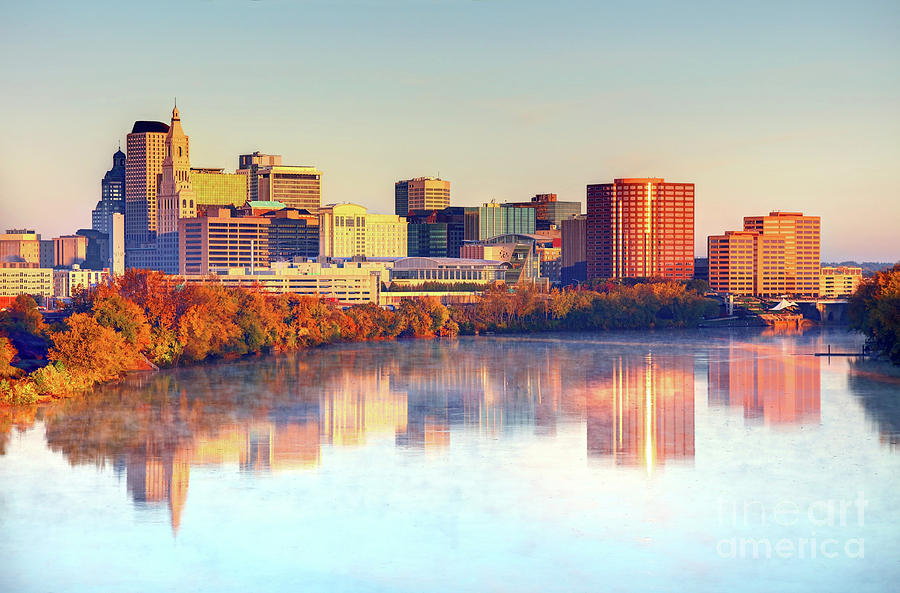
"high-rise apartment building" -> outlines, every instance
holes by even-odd
[[[229,268],[240,267],[255,269],[269,266],[268,226],[270,222],[268,218],[252,216],[235,217],[229,207],[212,206],[207,209],[206,215],[194,218],[183,218],[178,220],[179,230],[179,274],[205,274]]]
[[[127,138],[126,145],[127,155],[125,167],[126,171],[125,188],[126,242],[128,248],[137,248],[155,240],[157,228],[157,189],[158,177],[162,172],[162,164],[165,157],[165,142],[169,127],[164,123],[153,121],[137,121]]]
[[[375,257],[407,257],[407,224],[405,218],[393,215],[368,214],[365,207],[354,204],[346,203],[323,206],[319,213],[319,256],[338,257],[352,257],[356,256]]]
[[[450,182],[436,177],[419,177],[395,182],[395,214],[399,216],[405,216],[412,210],[441,210],[450,206]]]
[[[279,201],[289,208],[304,209],[316,215],[321,205],[321,172],[313,166],[293,166],[281,165],[281,155],[267,155],[256,152],[246,155],[240,155],[238,174],[248,176],[248,201]]]
[[[189,137],[184,134],[181,124],[179,111],[176,106],[172,112],[171,123],[165,139],[165,153],[159,183],[157,200],[158,204],[157,242],[154,268],[169,274],[177,274],[179,270],[179,219],[196,217],[196,204],[191,178],[189,146]]]
[[[92,212],[92,229],[104,233],[108,232],[109,217],[115,213],[125,213],[126,171],[126,155],[120,149],[113,156],[113,166],[105,175],[101,182],[101,198],[96,207]]]
[[[674,280],[689,280],[693,277],[694,184],[665,182],[663,178],[620,178],[611,183],[587,185],[587,278],[632,278],[659,277]]]
[[[234,173],[224,173],[223,168],[190,168],[190,175],[191,184],[195,195],[196,204],[199,209],[205,206],[229,206],[241,207],[247,200],[249,175]]]
[[[763,297],[778,297],[787,295],[799,297],[815,297],[819,295],[820,245],[820,218],[793,212],[773,212],[766,216],[744,217],[744,231],[728,231],[721,235],[713,235],[708,238],[709,276],[710,289],[718,292]]]

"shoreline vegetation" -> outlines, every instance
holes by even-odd
[[[64,321],[46,325],[33,297],[22,295],[0,316],[0,405],[26,405],[72,396],[105,382],[114,381],[130,371],[173,367],[213,360],[229,359],[266,352],[297,350],[327,344],[385,339],[467,335],[489,332],[510,333],[694,327],[702,318],[717,314],[719,304],[702,296],[703,286],[665,281],[649,281],[642,283],[596,282],[588,287],[540,292],[527,286],[511,289],[502,284],[487,287],[476,304],[446,307],[434,298],[406,298],[392,311],[371,303],[346,307],[315,297],[268,293],[256,288],[228,288],[211,278],[209,283],[185,284],[177,277],[144,270],[129,270],[111,283],[77,293],[65,311]]]
[[[895,366],[900,366],[900,262],[889,269],[878,272],[871,278],[863,280],[849,300],[848,313],[851,328],[859,331],[866,335],[868,348],[887,359]]]

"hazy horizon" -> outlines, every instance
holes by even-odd
[[[17,5],[0,26],[5,91],[0,98],[6,129],[0,148],[0,219],[3,227],[29,227],[49,237],[90,227],[90,213],[100,196],[100,181],[135,120],[168,121],[175,95],[191,145],[192,166],[236,168],[238,155],[256,150],[283,155],[285,164],[313,164],[323,171],[322,204],[352,200],[376,212],[393,212],[393,182],[415,176],[438,175],[451,181],[451,205],[475,205],[488,201],[523,201],[540,192],[585,203],[585,184],[648,176],[696,183],[695,253],[705,257],[707,235],[740,229],[743,217],[779,210],[822,216],[822,260],[895,261],[900,255],[895,221],[900,220],[900,198],[892,178],[899,156],[900,41],[896,34],[900,6],[887,2],[735,5],[642,3],[616,7],[564,2],[553,6],[515,2],[263,2]]]

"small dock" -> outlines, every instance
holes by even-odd
[[[855,352],[833,352],[829,343],[826,352],[818,352],[814,353],[814,356],[821,357],[825,356],[829,357],[834,356],[859,357],[864,357],[869,355],[865,351]]]

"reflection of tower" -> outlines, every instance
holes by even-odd
[[[711,406],[742,406],[745,418],[761,418],[766,424],[796,424],[806,422],[818,422],[820,415],[820,360],[811,356],[794,356],[773,345],[731,344],[722,354],[711,352],[708,375],[708,401]]]
[[[644,358],[620,357],[606,370],[601,384],[595,386],[587,401],[587,445],[589,454],[610,457],[620,464],[646,466],[648,472],[668,459],[694,458],[694,393],[693,358],[686,356],[653,356],[649,354]]]
[[[126,485],[135,502],[158,502],[167,501],[170,510],[173,532],[177,533],[180,524],[182,510],[186,501],[189,480],[191,456],[189,448],[161,449],[149,442],[144,446],[128,455],[126,470]]]

